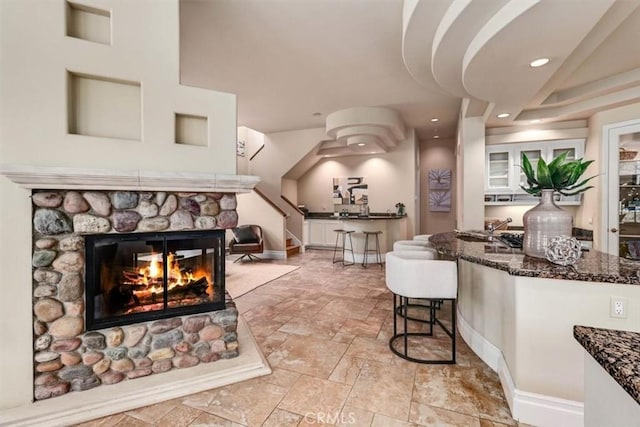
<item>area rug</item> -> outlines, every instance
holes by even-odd
[[[226,280],[225,285],[226,291],[230,294],[232,298],[236,298],[249,292],[254,289],[274,280],[299,268],[299,266],[266,263],[264,262],[254,262],[234,263],[229,261],[225,263],[225,276]]]

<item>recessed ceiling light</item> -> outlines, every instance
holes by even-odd
[[[429,121],[433,122],[437,122],[440,120],[437,118],[433,118]]]
[[[314,116],[320,116],[323,114],[320,112],[315,112],[311,115]]]
[[[539,119],[535,119],[530,121],[531,124],[539,123],[542,121]]]
[[[433,137],[434,139],[438,139],[439,137],[439,135],[434,135]]]
[[[550,59],[545,57],[543,58],[539,58],[532,61],[531,61],[529,65],[534,68],[543,66],[549,63],[550,61]]]
[[[510,116],[510,114],[508,113],[501,113],[496,116],[499,118],[506,118]]]
[[[362,143],[359,143],[356,145],[360,146],[364,146],[366,144]]]

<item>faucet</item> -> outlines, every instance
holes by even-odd
[[[494,235],[495,230],[513,221],[510,217],[505,220],[501,222],[496,225],[493,224],[495,223],[489,223],[487,226],[487,230],[488,232],[490,237]]]

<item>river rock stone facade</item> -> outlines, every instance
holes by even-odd
[[[75,391],[81,391],[146,376],[238,356],[237,324],[238,312],[232,300],[226,294],[226,310],[170,318],[89,332],[85,330],[84,253],[84,236],[97,233],[154,232],[202,229],[225,229],[237,226],[236,198],[234,193],[192,193],[113,191],[37,191],[32,194],[33,210],[33,243],[32,264],[33,272],[34,398],[38,401]]]

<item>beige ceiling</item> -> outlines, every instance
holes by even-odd
[[[339,110],[357,107],[389,107],[399,112],[407,126],[416,128],[421,139],[454,137],[462,97],[474,100],[476,114],[486,115],[488,127],[530,123],[533,118],[547,121],[586,118],[598,110],[640,101],[640,0],[413,0],[406,3],[398,0],[180,0],[180,24],[181,83],[238,94],[238,124],[266,133],[325,126],[325,116]],[[547,66],[535,69],[528,66],[530,60],[544,56],[552,58]],[[510,112],[509,119],[496,119],[498,112]],[[436,125],[429,120],[434,117],[441,119]]]

